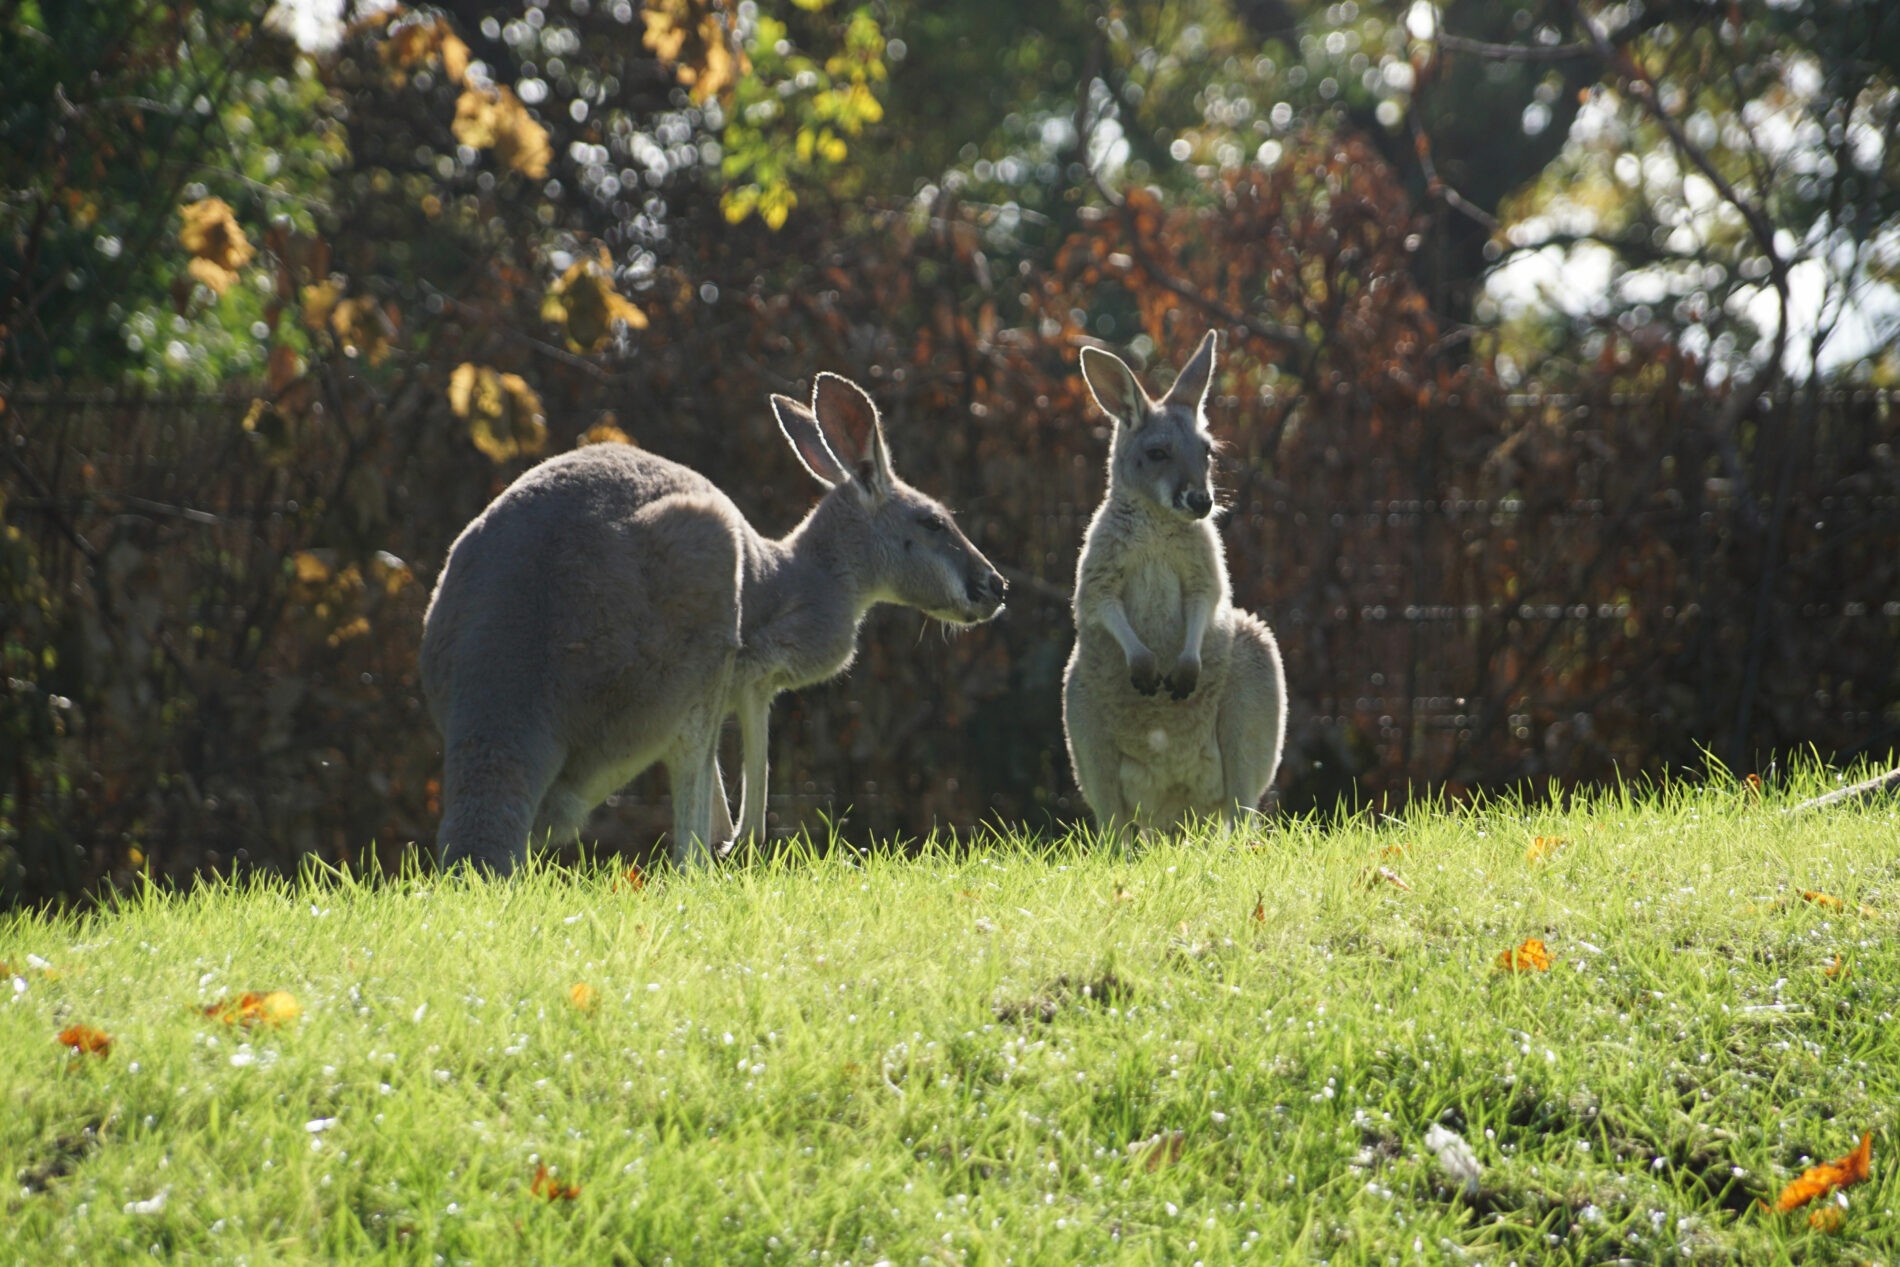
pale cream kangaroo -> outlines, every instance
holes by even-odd
[[[1002,609],[1005,581],[955,526],[947,509],[895,477],[874,403],[846,378],[821,373],[809,408],[781,395],[771,399],[780,427],[805,466],[829,490],[800,525],[781,540],[761,536],[720,489],[691,469],[627,445],[597,444],[550,459],[525,473],[464,530],[453,546],[425,618],[420,664],[425,695],[446,744],[440,855],[445,866],[467,862],[504,875],[525,859],[530,837],[572,837],[596,805],[656,761],[667,766],[674,804],[673,859],[701,864],[732,835],[732,820],[715,752],[722,723],[737,713],[742,751],[740,833],[762,838],[766,809],[768,707],[776,693],[832,678],[851,664],[859,625],[873,603],[899,603],[957,625],[987,621]]]
[[[1121,358],[1093,347],[1081,351],[1081,370],[1095,401],[1113,420],[1106,496],[1090,522],[1079,564],[1074,602],[1076,641],[1064,678],[1064,725],[1076,780],[1103,830],[1114,836],[1125,828],[1173,830],[1194,816],[1234,821],[1257,805],[1279,764],[1285,729],[1285,677],[1275,640],[1264,621],[1232,606],[1222,544],[1210,516],[1214,503],[1209,477],[1213,445],[1202,411],[1215,364],[1216,334],[1210,330],[1163,400],[1151,400]]]

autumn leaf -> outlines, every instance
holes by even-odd
[[[1751,772],[1745,777],[1743,785],[1753,801],[1760,801],[1763,790],[1763,783],[1759,775]]]
[[[1544,861],[1555,855],[1558,850],[1570,842],[1564,837],[1536,835],[1525,855],[1527,862],[1534,863]]]
[[[75,1024],[60,1031],[56,1039],[60,1044],[71,1049],[76,1054],[87,1054],[105,1057],[109,1052],[112,1040],[106,1033],[94,1027],[82,1024]]]
[[[391,78],[399,88],[406,82],[408,72],[439,56],[445,74],[451,83],[464,83],[470,56],[470,49],[452,30],[446,20],[438,16],[425,14],[398,23],[391,28],[387,40],[378,48],[379,58],[392,70]]]
[[[188,274],[221,295],[240,278],[238,272],[256,253],[237,222],[231,207],[220,198],[209,197],[181,206],[180,244],[192,257],[187,265]]]
[[[590,1013],[598,1007],[599,999],[596,991],[586,982],[575,982],[568,991],[570,1001],[575,1008],[585,1013]]]
[[[556,1178],[545,1164],[538,1164],[531,1186],[531,1193],[551,1201],[561,1200],[572,1201],[576,1199],[582,1190],[579,1184],[566,1182]]]
[[[574,262],[549,289],[542,304],[542,317],[562,326],[571,350],[597,352],[612,339],[615,322],[624,322],[634,330],[647,328],[648,320],[642,310],[615,290],[611,256],[603,245],[596,256],[584,256]]]
[[[1827,1204],[1812,1210],[1807,1217],[1808,1224],[1811,1229],[1827,1234],[1838,1232],[1842,1228],[1844,1221],[1844,1212],[1839,1205]]]
[[[475,149],[492,149],[503,165],[532,179],[545,179],[553,153],[547,132],[508,87],[490,88],[467,86],[458,99],[452,130],[458,141]]]
[[[1497,970],[1512,972],[1544,972],[1549,970],[1552,960],[1544,944],[1540,939],[1530,938],[1517,947],[1501,952],[1496,961]]]
[[[395,325],[387,309],[371,296],[358,296],[337,302],[329,313],[329,325],[347,354],[363,357],[370,365],[380,364],[387,357]]]
[[[1811,1167],[1782,1190],[1773,1208],[1778,1212],[1791,1211],[1833,1191],[1866,1181],[1870,1174],[1872,1132],[1864,1133],[1856,1150],[1832,1161]]]
[[[259,1024],[280,1025],[299,1018],[302,1009],[293,995],[286,991],[279,990],[266,992],[248,991],[233,998],[222,999],[201,1009],[205,1015],[228,1025],[242,1025],[248,1028]]]
[[[633,439],[612,420],[612,415],[608,414],[580,435],[576,442],[576,447],[607,443],[617,444],[634,445]]]
[[[1264,902],[1264,893],[1257,896],[1256,904],[1250,918],[1255,922],[1264,923],[1267,917]]]
[[[1842,980],[1851,975],[1851,971],[1848,967],[1843,957],[1837,953],[1823,969],[1824,975],[1830,979]]]
[[[491,368],[465,363],[452,372],[447,395],[453,412],[468,423],[470,436],[475,445],[497,464],[520,455],[538,455],[546,446],[548,434],[539,398],[519,375],[500,373]]]
[[[642,890],[646,884],[646,878],[637,864],[630,864],[614,884],[614,890],[618,891],[623,887],[636,892]]]
[[[645,29],[641,43],[662,62],[670,65],[695,102],[702,104],[716,97],[726,98],[740,78],[751,71],[750,60],[739,45],[719,5],[709,0],[652,0],[641,11]]]

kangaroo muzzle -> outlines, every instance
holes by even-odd
[[[1213,501],[1212,496],[1205,488],[1189,487],[1177,491],[1173,499],[1175,509],[1186,512],[1195,519],[1205,518],[1212,511]]]
[[[1001,609],[1006,599],[1007,585],[1003,577],[992,568],[983,572],[972,574],[966,584],[966,596],[972,604],[992,616]]]

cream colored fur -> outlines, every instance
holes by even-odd
[[[765,827],[767,709],[776,693],[833,678],[853,660],[859,623],[875,602],[900,603],[958,625],[988,620],[1002,609],[1004,580],[955,526],[946,508],[896,478],[871,399],[846,379],[824,373],[817,380],[810,409],[782,395],[771,399],[782,431],[826,493],[803,522],[782,540],[760,536],[724,492],[687,467],[627,445],[597,444],[550,459],[524,474],[466,528],[454,544],[426,614],[420,665],[424,691],[446,745],[440,846],[444,866],[467,862],[505,875],[525,858],[530,838],[572,837],[600,801],[657,761],[668,769],[674,805],[673,859],[703,864],[734,832],[716,756],[719,729],[736,713],[742,748],[740,836],[761,838]]]
[[[1128,828],[1173,830],[1196,816],[1234,821],[1257,805],[1278,767],[1285,729],[1285,677],[1275,640],[1264,621],[1232,606],[1222,543],[1212,521],[1211,458],[1213,447],[1202,410],[1214,367],[1216,335],[1210,330],[1166,397],[1149,399],[1123,360],[1097,348],[1082,350],[1083,375],[1098,405],[1114,420],[1107,494],[1090,522],[1078,568],[1074,605],[1076,640],[1064,677],[1064,724],[1075,777],[1099,824],[1112,836]]]

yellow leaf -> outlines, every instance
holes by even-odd
[[[447,395],[453,411],[468,422],[471,439],[492,461],[500,463],[520,455],[538,454],[546,447],[547,430],[540,400],[521,377],[465,363],[452,372]]]
[[[645,314],[614,288],[611,258],[603,246],[596,257],[581,257],[568,268],[550,289],[543,305],[543,315],[563,325],[570,345],[575,351],[598,351],[611,339],[615,322],[624,322],[632,329],[644,329],[649,324]]]
[[[310,551],[298,551],[293,557],[293,563],[295,578],[299,583],[310,585],[320,584],[330,577],[331,569],[320,556]]]
[[[739,79],[752,68],[720,6],[712,0],[650,0],[642,12],[645,29],[642,42],[662,62],[672,66],[680,82],[688,87],[694,100],[702,104],[716,97],[727,97]]]
[[[632,438],[611,420],[604,419],[587,430],[578,438],[576,447],[583,447],[594,444],[608,443],[633,445]],[[637,867],[632,869],[637,873]]]
[[[452,130],[458,141],[473,148],[493,150],[503,165],[533,179],[545,178],[553,154],[547,133],[510,89],[504,86],[492,89],[467,86],[458,99]]]
[[[371,296],[359,296],[338,302],[331,311],[329,324],[346,353],[361,356],[371,364],[379,364],[386,359],[390,349],[390,337],[394,332],[394,324],[387,310]]]
[[[266,992],[245,992],[233,998],[222,999],[202,1009],[205,1015],[228,1025],[238,1024],[249,1028],[258,1024],[281,1025],[301,1016],[301,1008],[293,995],[286,991],[279,990]]]
[[[1527,861],[1534,863],[1547,860],[1568,843],[1567,838],[1562,837],[1538,835],[1534,838],[1525,855]]]
[[[596,991],[586,982],[577,982],[569,988],[569,998],[574,1007],[583,1012],[592,1012],[597,1008],[599,1000]]]
[[[181,223],[179,243],[192,257],[187,265],[188,273],[220,295],[239,279],[238,271],[255,256],[255,252],[237,221],[231,207],[220,198],[210,197],[180,207]]]
[[[379,57],[392,71],[392,77],[399,86],[406,80],[407,72],[439,55],[447,78],[454,83],[463,83],[470,58],[469,48],[453,31],[445,19],[437,15],[424,14],[398,23],[391,28],[387,39],[378,49]]]
[[[1497,970],[1512,972],[1547,972],[1553,962],[1541,939],[1532,938],[1526,940],[1519,946],[1500,953],[1496,962]]]

